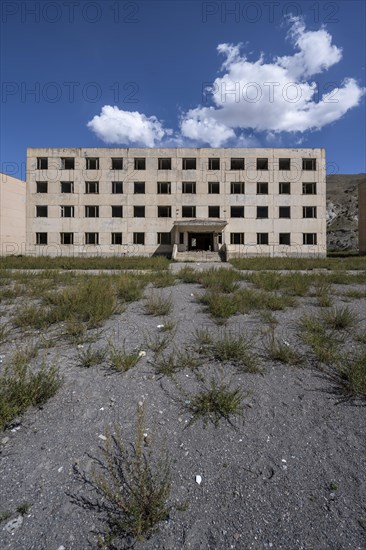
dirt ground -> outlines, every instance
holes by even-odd
[[[290,366],[270,360],[266,355],[265,345],[267,328],[258,312],[232,316],[225,327],[217,326],[196,298],[204,291],[200,285],[177,283],[172,287],[145,290],[145,296],[154,291],[172,297],[174,310],[170,317],[177,323],[170,349],[195,349],[195,330],[206,328],[214,336],[225,330],[249,335],[260,359],[262,373],[244,373],[231,364],[209,361],[199,368],[200,378],[187,368],[172,377],[156,375],[153,352],[146,347],[147,334],[152,339],[159,335],[166,319],[146,314],[143,300],[130,304],[125,311],[110,318],[100,330],[91,331],[97,336],[93,348],[104,348],[111,339],[117,345],[125,341],[127,348],[146,352],[137,365],[125,373],[113,371],[105,362],[90,368],[81,367],[78,359],[81,348],[59,339],[53,348],[41,350],[38,357],[45,355],[47,365],[56,360],[64,379],[62,387],[41,409],[28,411],[1,434],[1,489],[0,512],[9,512],[9,517],[0,523],[0,547],[4,550],[84,550],[97,547],[97,534],[106,530],[103,518],[75,503],[75,497],[89,493],[74,470],[90,473],[95,457],[101,457],[102,436],[106,428],[118,424],[127,443],[134,441],[137,402],[145,402],[147,433],[151,433],[155,424],[155,444],[158,448],[166,445],[172,458],[171,502],[187,502],[187,510],[175,510],[150,539],[136,544],[136,548],[170,550],[286,549],[293,550],[361,550],[366,548],[366,401],[344,399],[334,382],[317,368],[309,350],[298,338],[296,321],[306,312],[320,314],[314,297],[297,298],[297,306],[273,313],[279,322],[275,333],[305,357],[304,366]],[[190,416],[181,403],[214,377],[251,392],[244,400],[243,418],[233,419],[234,427],[224,421],[216,428],[211,422],[205,427],[201,420],[189,425]],[[332,285],[333,305],[348,305],[361,319],[357,331],[365,331],[366,298],[345,298],[344,293],[350,286]],[[10,342],[3,344],[0,352],[4,363],[15,349],[38,336],[25,336],[19,331]],[[351,352],[362,347],[350,333],[347,346]],[[29,511],[22,517],[15,511],[24,501],[31,504]],[[11,304],[0,304],[4,321],[11,312]],[[8,522],[17,518],[21,524],[11,529]],[[117,548],[126,546],[126,542],[115,543]]]

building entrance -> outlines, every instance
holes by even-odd
[[[213,251],[213,233],[188,233],[188,249],[194,251],[196,250]]]

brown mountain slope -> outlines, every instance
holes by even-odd
[[[366,181],[366,174],[339,174],[327,176],[326,181],[327,224],[327,243],[328,251],[353,250],[358,249],[358,184],[363,181]]]

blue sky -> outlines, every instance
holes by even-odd
[[[116,0],[63,2],[65,1],[2,1],[1,63],[2,67],[1,136],[0,170],[24,179],[25,147],[174,146],[202,147],[215,146],[326,147],[329,173],[365,173],[365,1],[315,2],[280,2],[120,1]]]

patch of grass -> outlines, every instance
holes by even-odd
[[[184,268],[180,269],[177,275],[177,276],[183,283],[190,284],[200,284],[201,279],[201,275],[198,271],[193,269],[193,268],[186,266]]]
[[[128,352],[125,345],[125,343],[121,349],[117,348],[110,340],[109,345],[109,355],[108,357],[110,366],[114,369],[121,372],[125,372],[134,367],[138,362],[140,358],[140,355],[138,351]]]
[[[291,296],[273,293],[261,290],[245,289],[241,289],[234,294],[234,302],[236,305],[237,311],[243,314],[249,313],[250,311],[257,310],[265,310],[265,309],[274,311],[278,310],[282,310],[288,307],[293,307],[296,303],[295,299]]]
[[[155,358],[154,365],[156,374],[171,377],[179,371],[185,369],[195,370],[202,366],[202,361],[200,357],[188,350],[182,351],[175,350],[168,354],[160,355]]]
[[[332,331],[327,329],[322,322],[321,319],[306,314],[299,320],[299,331],[298,336],[304,343],[310,346],[318,361],[329,364],[336,360],[339,354],[340,337]]]
[[[343,307],[334,307],[330,310],[325,311],[322,316],[323,320],[328,327],[337,331],[351,329],[359,322],[358,317],[347,305]]]
[[[231,264],[238,269],[243,270],[305,270],[318,269],[341,270],[366,270],[366,260],[364,256],[349,256],[347,257],[308,258],[288,258],[280,257],[276,258],[262,257],[250,258],[246,257],[242,258],[237,258],[230,260]]]
[[[10,360],[11,365],[17,367],[22,365],[27,364],[33,359],[37,357],[39,349],[37,345],[28,345],[23,348],[16,350]]]
[[[168,315],[172,312],[173,304],[172,300],[172,296],[164,296],[161,294],[152,293],[146,298],[145,307],[146,313],[150,315],[159,316],[164,316]]]
[[[146,540],[157,530],[160,523],[168,519],[173,506],[168,503],[171,491],[171,459],[165,448],[157,452],[154,441],[146,448],[144,447],[145,415],[144,408],[139,406],[137,410],[137,424],[134,444],[129,446],[125,445],[119,429],[115,427],[116,435],[106,432],[106,439],[102,452],[102,458],[97,460],[98,468],[93,467],[91,479],[86,474],[82,474],[83,481],[97,492],[97,500],[92,500],[89,496],[81,499],[81,505],[100,513],[106,519],[108,526],[108,533],[101,538],[100,546],[110,546],[115,539],[120,539],[130,545],[132,538],[134,542]]]
[[[134,276],[130,274],[121,274],[114,280],[117,296],[122,302],[128,303],[140,300],[142,298],[144,289],[146,285],[146,281],[143,280],[143,278]]]
[[[218,294],[212,291],[208,291],[200,297],[200,301],[205,305],[208,311],[217,323],[222,324],[226,322],[226,320],[237,312],[237,305],[233,295]]]
[[[223,382],[218,382],[212,379],[209,385],[204,386],[203,389],[196,394],[191,396],[184,401],[184,406],[191,415],[189,426],[198,420],[202,420],[205,427],[210,421],[217,428],[223,419],[232,426],[232,417],[243,417],[243,399],[249,395],[249,392],[245,392],[240,388],[232,388],[227,384]]]
[[[355,289],[348,289],[343,295],[349,298],[360,299],[366,298],[366,291],[359,290]]]
[[[321,307],[331,307],[331,283],[328,281],[322,278],[315,281],[314,290],[315,295],[317,299],[318,305]]]
[[[172,338],[170,334],[165,333],[163,334],[147,334],[144,339],[147,348],[151,350],[155,353],[160,353],[166,349],[171,342]]]
[[[170,318],[163,319],[163,323],[162,321],[163,326],[161,329],[162,332],[167,332],[174,333],[176,332],[177,324],[175,320]]]
[[[8,339],[10,335],[10,328],[8,323],[4,323],[0,324],[0,344],[7,342]]]
[[[239,367],[246,372],[260,372],[257,355],[256,355],[253,350],[252,340],[242,334],[234,334],[228,331],[224,331],[220,336],[216,338],[209,344],[205,347],[203,353],[212,359],[221,362],[229,362]]]
[[[341,361],[335,363],[335,370],[339,382],[344,391],[352,396],[357,397],[359,396],[366,397],[366,351],[363,351],[355,355],[347,355],[342,357]]]
[[[196,342],[200,347],[204,347],[210,345],[213,341],[213,337],[211,331],[210,331],[206,328],[202,329],[197,329],[194,334],[194,337]]]
[[[87,337],[87,328],[85,324],[72,317],[72,318],[66,320],[64,330],[64,336],[71,341],[74,345],[78,345],[82,344],[86,341]]]
[[[148,276],[148,280],[149,280],[153,283],[155,287],[160,288],[168,287],[173,286],[176,282],[176,277],[169,271],[161,271],[156,273],[150,274]]]
[[[34,270],[41,269],[63,269],[67,270],[72,269],[89,270],[94,269],[123,270],[127,269],[142,270],[150,269],[157,270],[163,270],[167,269],[170,263],[169,259],[163,256],[147,257],[136,256],[92,257],[85,257],[81,258],[73,257],[57,257],[53,258],[45,256],[34,257],[26,256],[9,256],[1,258],[1,269],[30,269]]]
[[[281,362],[288,365],[299,365],[302,361],[300,354],[296,350],[291,347],[289,343],[283,340],[276,338],[273,331],[270,335],[267,343],[265,346],[266,351],[268,355],[272,360]]]
[[[56,320],[54,316],[49,309],[39,306],[29,304],[20,307],[17,309],[13,318],[13,324],[17,327],[23,330],[30,328],[41,330],[49,327]]]
[[[262,310],[264,311],[260,311],[259,315],[262,322],[263,323],[269,326],[273,331],[275,326],[279,324],[278,320],[272,312],[267,310]]]
[[[11,518],[12,514],[10,511],[3,511],[5,512],[0,512],[0,523],[6,521]]]
[[[233,292],[239,288],[238,282],[243,279],[242,278],[241,274],[234,270],[223,268],[216,269],[214,268],[200,273],[199,281],[202,286],[211,291],[219,293],[228,294]]]
[[[106,354],[105,350],[101,349],[93,349],[90,345],[85,349],[80,349],[78,352],[78,363],[80,367],[86,368],[90,368],[94,366],[100,365],[105,360]]]
[[[44,404],[48,399],[54,395],[61,385],[62,381],[56,366],[47,367],[43,362],[39,370],[32,372],[25,361],[19,362],[8,365],[0,378],[0,429],[4,429],[9,422],[32,406],[39,406]]]
[[[26,501],[17,507],[16,511],[23,516],[27,515],[30,510],[32,506],[32,504]]]

